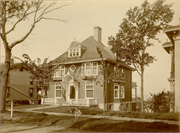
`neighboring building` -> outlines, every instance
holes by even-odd
[[[36,104],[37,102],[38,90],[35,83],[30,78],[31,74],[29,73],[27,68],[22,65],[24,64],[20,63],[11,63],[11,67],[9,72],[8,83],[7,96],[6,100],[29,100],[31,102]]]
[[[133,68],[125,64],[122,64],[118,67],[116,67],[117,63],[116,59],[113,53],[111,52],[110,47],[106,47],[101,41],[101,27],[94,27],[94,36],[89,37],[80,43],[76,41],[73,41],[67,51],[54,60],[52,61],[53,65],[60,65],[58,70],[54,73],[53,82],[50,83],[50,88],[47,93],[48,97],[44,102],[50,101],[56,104],[78,105],[82,105],[87,106],[97,105],[101,108],[104,108],[104,104],[107,109],[117,110],[121,109],[125,111],[135,110],[135,105],[132,106],[132,74]],[[109,69],[113,72],[119,70],[121,73],[117,80],[113,80],[107,83],[107,92],[105,98],[103,97],[104,91],[103,86],[104,80],[104,76],[100,72],[102,67],[101,64],[101,60],[100,56],[97,51],[97,47],[102,51],[104,61],[109,65]],[[90,79],[97,79],[95,80],[90,81]]]
[[[168,79],[170,83],[170,88],[171,92],[175,92],[175,111],[178,112],[179,112],[179,108],[180,94],[179,95],[180,89],[180,33],[179,35],[180,29],[180,25],[176,25],[178,26],[171,26],[164,30],[164,31],[170,40],[170,42],[167,42],[163,44],[163,48],[167,51],[167,53],[171,55],[171,67],[170,78],[168,78]]]

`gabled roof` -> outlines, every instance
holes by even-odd
[[[87,50],[82,49],[81,57],[72,57],[68,58],[68,51],[67,51],[61,55],[51,62],[51,63],[55,65],[56,64],[69,64],[85,62],[90,61],[100,61],[101,59],[99,53],[98,55],[97,46],[100,49],[103,55],[103,59],[107,61],[115,63],[115,64],[118,63],[114,57],[114,54],[112,52],[110,47],[106,47],[104,44],[97,42],[95,38],[92,36],[89,37],[80,43],[82,47],[85,47],[86,49]],[[119,64],[125,67],[131,69],[135,69],[123,63],[121,63]]]
[[[65,52],[65,53],[58,57],[54,60],[53,59],[53,63],[66,63],[76,61],[76,62],[79,61],[83,61],[90,60],[99,59],[100,61],[100,57],[97,51],[97,47],[99,47],[103,54],[103,57],[108,59],[116,61],[115,60],[104,48],[106,47],[101,43],[99,43],[93,38],[95,37],[91,36],[89,37],[82,42],[81,43],[82,46],[87,48],[87,49],[82,51],[82,53],[81,57],[74,57],[68,58],[68,51]]]

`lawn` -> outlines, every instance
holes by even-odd
[[[42,127],[47,127],[52,129],[51,133],[52,132],[178,132],[179,130],[179,126],[177,125],[170,125],[162,122],[158,122],[150,123],[144,122],[124,121],[119,121],[100,118],[100,119],[80,117],[76,121],[74,117],[66,116],[58,116],[42,114],[37,113],[23,112],[19,112],[15,111],[12,120],[10,117],[10,113],[11,112],[7,111],[3,113],[1,113],[1,126],[6,125],[8,125],[10,129],[11,127],[10,125],[19,123],[20,125],[25,127],[30,126],[37,127],[35,128]],[[58,127],[63,127],[63,129],[59,130],[55,130],[57,129],[52,127]],[[15,130],[10,130],[16,132],[19,130],[13,129]],[[26,130],[28,129],[23,129]]]
[[[149,113],[133,112],[128,112],[112,111],[106,111],[105,115],[108,116],[116,116],[121,117],[138,118],[155,119],[164,120],[168,120],[179,121],[179,113]],[[85,107],[79,106],[78,108],[81,110],[82,114],[87,115],[85,114],[90,115],[103,115],[103,110],[102,110],[97,107]],[[56,107],[48,108],[44,109],[45,112],[49,112],[64,113],[73,113],[74,109],[74,107],[68,106],[58,106],[60,107]],[[41,110],[35,110],[38,111],[43,111]]]

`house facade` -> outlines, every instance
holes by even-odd
[[[33,76],[28,71],[23,65],[22,63],[15,63],[15,64],[11,62],[11,68],[9,72],[8,82],[7,97],[7,101],[9,100],[13,100],[17,101],[22,100],[30,100],[28,101],[32,104],[36,104],[38,103],[37,99],[38,93],[38,89],[34,81],[32,80],[31,80],[30,76]]]
[[[179,112],[179,108],[180,94],[180,81],[179,83],[180,77],[180,33],[180,25],[175,25],[177,26],[171,26],[164,30],[164,31],[168,37],[170,41],[163,44],[163,47],[171,57],[171,63],[170,78],[169,76],[168,80],[170,83],[170,88],[171,92],[175,92],[175,111],[178,112]]]
[[[55,104],[58,104],[90,106],[98,105],[101,108],[126,111],[135,110],[135,103],[132,103],[132,74],[133,68],[125,64],[119,64],[117,68],[117,61],[113,53],[111,52],[110,47],[106,47],[101,41],[101,27],[94,27],[94,36],[91,36],[81,42],[73,41],[66,52],[58,57],[54,61],[53,59],[52,65],[58,65],[59,67],[53,76],[53,80],[50,84],[50,88],[47,93],[48,98],[45,99],[45,102],[51,102]],[[98,53],[97,48],[99,48],[102,53],[104,62],[107,64],[108,69],[107,73],[102,74],[102,67],[100,55]],[[105,82],[104,74],[108,76],[117,71],[119,72],[119,78],[113,78],[107,82]],[[103,89],[105,85],[107,89]]]

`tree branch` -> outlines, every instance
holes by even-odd
[[[134,64],[136,63],[132,63],[139,75],[141,76],[141,73],[138,71],[140,71],[136,65]]]
[[[33,11],[27,14],[27,12],[31,7],[27,9],[21,19],[18,20],[12,28],[11,30],[6,33],[6,34],[12,32],[10,31],[14,30],[15,26],[21,21],[28,15],[34,13],[35,13],[34,16],[34,20],[32,25],[27,34],[19,40],[16,41],[9,46],[11,48],[12,48],[16,45],[24,41],[31,33],[35,26],[39,21],[43,19],[56,20],[63,22],[66,22],[60,19],[50,18],[43,17],[44,15],[53,11],[61,8],[65,6],[67,6],[67,4],[65,4],[56,8],[49,10],[48,9],[56,4],[56,2],[54,2],[48,5],[37,18],[37,15],[38,11],[43,7],[45,6],[41,6],[43,2],[44,1],[38,1],[40,2],[36,3],[35,7],[36,5],[36,7],[35,11]]]
[[[11,48],[12,48],[16,45],[24,41],[30,34],[34,28],[35,27],[35,23],[34,22],[30,29],[28,33],[22,38],[21,39],[16,41],[9,46]]]
[[[10,30],[6,32],[6,36],[8,34],[15,29],[16,25],[19,23],[29,15],[35,12],[36,11],[34,11],[27,13],[29,9],[30,10],[31,7],[27,8],[27,9],[24,13],[22,17],[16,22]]]
[[[41,19],[54,20],[63,22],[67,22],[67,21],[60,19],[50,18],[42,17]]]

